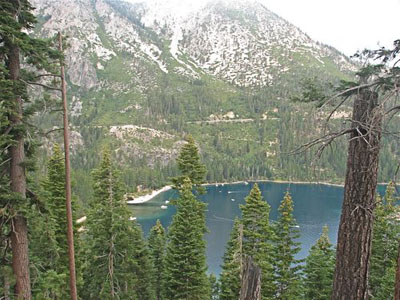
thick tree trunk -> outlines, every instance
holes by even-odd
[[[398,252],[397,263],[396,274],[395,283],[395,287],[394,300],[400,300],[400,240],[399,243]]]
[[[332,299],[339,300],[355,300],[368,299],[367,291],[373,220],[373,213],[375,205],[375,195],[377,183],[378,162],[380,146],[382,114],[377,102],[377,94],[367,90],[361,90],[354,103],[353,112],[352,132],[349,144],[346,179],[345,178],[344,198],[338,236],[336,265],[333,288]]]
[[[12,266],[16,281],[15,289],[15,293],[18,299],[31,299],[31,293],[29,267],[28,244],[28,234],[26,218],[18,213],[11,221],[11,230]],[[17,203],[26,198],[26,179],[24,163],[25,158],[24,141],[24,136],[18,131],[14,136],[15,143],[10,148],[10,172],[11,190],[15,195]],[[8,66],[10,79],[15,81],[15,85],[19,85],[20,67],[19,48],[14,45],[9,45],[10,50],[8,60]],[[14,101],[14,111],[9,117],[11,125],[16,128],[21,125],[23,116],[22,111],[22,97],[17,95]]]
[[[244,260],[244,264],[243,268],[241,284],[240,296],[239,300],[261,300],[261,268],[254,264],[251,257],[246,257]]]

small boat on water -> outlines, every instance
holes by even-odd
[[[167,206],[165,205],[161,205],[161,209],[167,209]]]

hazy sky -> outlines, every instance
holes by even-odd
[[[357,50],[361,50],[365,48],[377,48],[379,43],[380,46],[392,46],[393,41],[400,38],[400,0],[293,0],[261,0],[265,5],[268,8],[300,28],[312,38],[334,47],[348,55],[354,54]]]
[[[377,48],[378,46],[391,46],[393,41],[400,38],[400,0],[257,0],[271,10],[295,25],[308,34],[311,38],[332,46],[336,48],[347,55],[352,55],[358,50],[366,48]],[[192,1],[198,2],[208,2],[211,0],[160,0],[163,3],[170,1],[181,3],[183,7]],[[133,2],[143,2],[140,0],[126,0]]]

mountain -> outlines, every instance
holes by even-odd
[[[273,84],[285,74],[303,73],[304,69],[312,67],[312,72],[320,71],[330,73],[354,70],[354,65],[343,55],[332,48],[315,42],[299,29],[275,14],[256,1],[212,2],[202,5],[187,4],[176,1],[156,1],[132,4],[114,0],[63,0],[59,1],[45,0],[34,0],[33,3],[40,18],[40,35],[51,36],[60,30],[70,35],[71,47],[68,52],[69,72],[70,80],[72,84],[89,89],[102,86],[104,81],[101,75],[120,58],[124,67],[121,71],[125,71],[139,92],[153,85],[159,76],[172,73],[190,80],[199,79],[205,74],[239,86],[265,86]]]
[[[106,144],[111,144],[123,168],[125,182],[132,191],[139,185],[155,187],[166,183],[168,177],[176,173],[174,160],[182,144],[184,135],[191,132],[199,144],[203,158],[209,171],[207,179],[211,181],[246,179],[293,179],[304,180],[316,177],[320,180],[341,181],[344,175],[345,155],[345,141],[339,142],[339,149],[325,155],[316,168],[308,167],[311,158],[307,153],[296,157],[287,155],[296,145],[322,133],[322,121],[327,112],[314,112],[313,105],[290,102],[291,97],[299,93],[302,80],[311,79],[324,90],[332,89],[328,83],[351,78],[356,66],[345,56],[333,48],[314,41],[298,28],[278,16],[256,1],[224,1],[196,4],[191,1],[155,0],[142,3],[128,3],[116,0],[33,0],[39,23],[32,34],[49,38],[59,31],[68,36],[69,47],[66,51],[67,73],[72,129],[73,164],[77,182],[76,191],[85,198],[89,171],[97,163],[100,150]],[[350,116],[350,108],[345,108],[335,114],[333,123],[339,126]],[[53,116],[39,121],[42,127],[60,126],[60,119]],[[383,167],[390,173],[391,159]],[[52,142],[58,137],[53,135]]]

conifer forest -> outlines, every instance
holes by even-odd
[[[350,58],[332,47],[316,41],[257,1],[212,1],[185,14],[178,7],[168,7],[175,1],[69,0],[0,0],[0,300],[112,300],[328,300],[400,300],[400,211],[397,178],[400,167],[400,40],[393,37],[393,46],[359,51]],[[338,229],[322,225],[305,258],[299,258],[301,229],[295,217],[296,199],[288,187],[276,211],[271,209],[271,199],[263,196],[260,182],[275,182],[336,184],[343,189]],[[248,184],[250,192],[240,199],[231,197],[231,205],[237,205],[240,215],[232,217],[230,233],[221,262],[219,275],[212,273],[207,259],[208,205],[203,200],[209,186],[228,185],[234,182]],[[140,212],[130,206],[151,202],[154,196],[169,189],[177,196],[156,209],[162,211],[173,206],[174,213],[168,225],[157,219],[149,232],[142,229]],[[328,235],[337,229],[337,241],[332,241]],[[379,185],[384,186],[385,193],[377,193]]]

